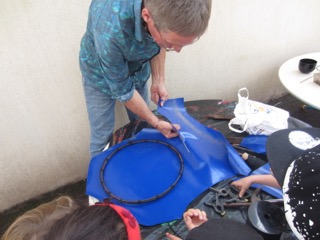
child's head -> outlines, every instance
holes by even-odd
[[[48,203],[42,204],[36,208],[28,211],[19,217],[11,224],[2,237],[2,240],[41,240],[48,230],[49,230],[56,220],[60,219],[75,209],[77,205],[70,197],[64,196],[56,199]]]
[[[287,221],[294,234],[300,239],[320,239],[320,220],[319,216],[320,208],[320,145],[320,129],[314,128],[300,128],[298,129],[287,129],[278,131],[269,136],[267,143],[267,154],[274,176],[282,187],[284,199],[284,205]]]
[[[115,239],[120,240],[140,240],[140,229],[138,223],[131,213],[126,209],[116,205],[107,203],[105,204],[99,204],[91,206],[82,206],[55,223],[45,237],[46,240],[71,240],[85,239],[98,239],[111,240]]]
[[[93,206],[87,206],[76,204],[74,200],[66,196],[64,196],[47,203],[42,204],[36,208],[28,211],[14,221],[2,237],[2,240],[53,240],[60,239],[58,240],[99,239],[136,240],[140,240],[140,228],[137,221],[127,209],[110,203],[100,203]]]

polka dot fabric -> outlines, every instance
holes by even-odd
[[[320,146],[315,147],[315,148],[308,150],[301,156],[291,163],[286,174],[283,187],[285,211],[287,220],[292,230],[299,239],[320,239]]]

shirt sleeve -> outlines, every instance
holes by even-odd
[[[125,58],[123,51],[125,51],[124,44],[120,42],[124,33],[118,33],[118,37],[114,37],[114,33],[112,31],[111,33],[95,34],[96,51],[99,56],[99,62],[104,78],[110,88],[111,93],[114,98],[122,102],[129,100],[133,95],[135,78],[135,74],[130,74],[129,69],[128,62]]]

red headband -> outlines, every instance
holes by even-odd
[[[140,228],[138,223],[134,216],[132,215],[130,211],[120,206],[110,203],[98,203],[93,206],[108,206],[115,210],[121,218],[126,227],[127,234],[128,236],[128,240],[141,240]]]

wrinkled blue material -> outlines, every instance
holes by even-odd
[[[262,135],[250,135],[248,136],[243,138],[240,144],[240,146],[251,150],[254,152],[261,154],[265,154],[266,152],[266,143],[268,136]]]
[[[175,188],[161,198],[147,203],[139,204],[126,204],[111,200],[116,203],[129,209],[142,225],[149,226],[180,219],[188,204],[204,191],[213,185],[221,181],[232,177],[238,174],[246,176],[250,173],[250,169],[222,134],[201,124],[185,112],[183,98],[167,100],[164,106],[157,110],[172,122],[181,125],[179,132],[183,137],[190,152],[187,151],[180,138],[167,139],[155,129],[145,129],[132,138],[125,140],[93,158],[90,163],[87,180],[86,194],[93,196],[101,201],[109,197],[104,191],[100,181],[100,170],[105,158],[118,149],[132,141],[147,139],[159,140],[169,144],[179,151],[184,161],[184,170],[181,178]],[[146,145],[141,144],[124,148],[112,158],[104,173],[104,179],[112,192],[124,199],[144,199],[161,192],[171,184],[177,176],[180,165],[176,155],[162,146],[158,147],[146,142]]]

